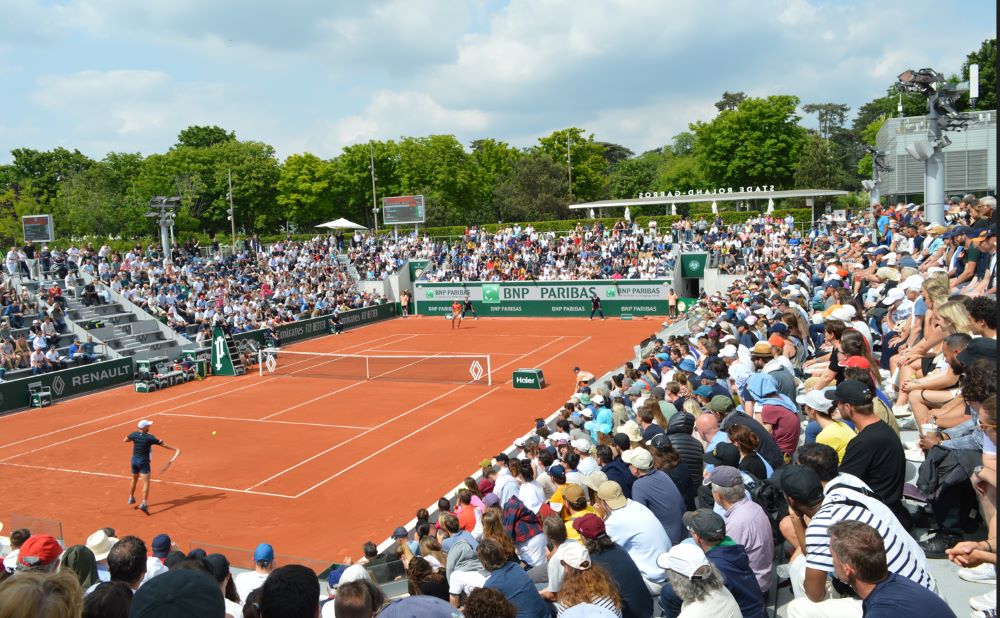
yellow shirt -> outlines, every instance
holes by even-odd
[[[583,511],[576,512],[571,515],[565,524],[568,539],[581,542],[581,538],[579,534],[573,526],[573,521],[577,518],[581,517],[587,514],[592,514],[597,515],[597,511],[589,504]]]
[[[818,435],[816,439],[817,443],[823,444],[831,447],[837,452],[838,458],[838,463],[841,462],[845,454],[848,443],[856,436],[856,432],[844,423],[838,422],[833,422],[825,427]]]

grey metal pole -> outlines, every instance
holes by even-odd
[[[944,204],[945,200],[944,177],[944,156],[941,146],[942,128],[939,122],[939,116],[931,96],[928,102],[929,112],[927,117],[928,123],[928,136],[933,148],[933,153],[925,163],[925,189],[924,194],[925,220],[932,224],[944,224]]]
[[[231,232],[232,248],[234,255],[236,252],[235,218],[235,212],[233,202],[233,197],[232,178],[231,169],[228,170],[228,186],[229,210],[231,225]]]
[[[569,188],[569,192],[570,204],[573,200],[572,173],[571,145],[571,136],[568,136],[567,141],[567,149],[568,171]]]
[[[166,215],[168,210],[165,207],[161,209],[159,224],[160,222],[161,241],[163,252],[163,258],[165,263],[170,261],[171,257],[168,223]]]
[[[373,144],[370,141],[370,166],[372,187],[373,209],[374,232],[378,233],[378,225],[377,218],[378,210],[376,196],[376,186],[375,182],[376,180],[374,168]]]

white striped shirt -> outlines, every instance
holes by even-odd
[[[616,616],[622,616],[621,610],[616,606],[611,598],[602,596],[592,599],[588,602],[588,605],[597,607],[611,612]],[[568,608],[558,603],[555,604],[557,611],[557,615],[563,615]]]
[[[847,520],[864,522],[876,529],[884,541],[888,568],[890,572],[909,579],[931,590],[936,591],[936,584],[927,569],[925,555],[915,540],[907,533],[893,513],[879,499],[866,496],[862,491],[872,492],[865,483],[853,475],[841,473],[827,484],[826,495],[819,510],[811,520],[806,530],[806,551],[807,567],[832,573],[834,569],[830,549],[829,527],[838,522]],[[844,499],[863,505],[845,504]]]

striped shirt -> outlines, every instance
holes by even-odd
[[[931,590],[936,591],[936,584],[927,569],[925,555],[915,540],[902,527],[893,513],[879,499],[867,496],[864,492],[872,492],[866,484],[853,475],[841,473],[827,484],[825,489],[826,495],[819,510],[811,520],[806,530],[806,558],[808,567],[830,573],[834,571],[830,548],[829,527],[838,522],[847,520],[864,522],[876,529],[884,541],[889,572],[905,577]]]
[[[617,607],[612,599],[605,596],[592,598],[588,603],[588,605],[593,606],[606,610],[617,616],[622,616],[621,610]],[[557,615],[563,615],[569,608],[562,605],[557,602],[555,606],[557,610]]]

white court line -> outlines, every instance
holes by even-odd
[[[473,351],[469,352],[463,351],[453,351],[449,350],[435,353],[434,355],[472,356],[519,356],[518,352],[504,353],[500,353],[488,351]],[[401,350],[394,349],[384,351],[390,354],[394,354],[398,353],[420,355],[428,355],[427,350]],[[354,353],[360,355],[365,355],[366,350]]]
[[[253,491],[199,484],[165,480],[153,478],[150,482],[165,484],[239,493],[291,499],[296,497],[290,495],[267,492]],[[131,479],[131,476],[119,474],[99,472],[24,464],[0,462],[0,465],[29,469],[33,469],[57,472],[71,473],[110,478],[127,479]]]
[[[360,426],[328,424],[277,420],[267,420],[248,418],[229,417],[219,416],[205,416],[201,415],[164,412],[160,414],[161,416],[219,420],[273,424],[281,424],[310,426],[326,428],[337,428],[359,430],[369,429],[369,427]]]
[[[159,401],[154,403],[148,404],[81,423],[24,439],[1,446],[3,448],[55,434],[103,420],[126,414],[155,405],[161,405],[164,401]],[[0,463],[6,462],[12,459],[35,451],[60,445],[68,442],[122,426],[134,423],[142,419],[134,419],[73,437],[68,439],[38,447],[28,452],[19,453],[2,459]],[[184,406],[196,404],[272,381],[278,378],[268,378],[234,389],[192,401],[187,402],[150,415],[146,418],[152,418],[164,412],[172,411]],[[218,386],[231,386],[234,381],[244,381],[255,376],[252,372],[237,377],[233,380],[222,381]],[[346,346],[342,350],[363,345],[367,345],[374,341],[396,336],[390,335],[369,341]],[[191,394],[198,394],[215,387],[215,386],[188,393]],[[186,394],[165,400],[169,401],[189,395]],[[302,360],[290,364],[299,364],[308,361]],[[304,371],[310,368],[305,368],[297,371]]]
[[[289,472],[334,450],[388,424],[396,421],[442,398],[469,385],[463,384],[452,389],[381,423],[350,438],[344,440],[312,456],[253,485],[249,489],[253,489]],[[553,341],[543,344],[531,352],[525,354],[493,370],[500,369],[517,361],[522,358],[560,341],[564,337],[559,337]]]
[[[445,414],[438,417],[419,428],[400,438],[391,444],[387,445],[325,479],[317,483],[311,487],[295,495],[295,498],[299,498],[311,491],[334,479],[357,466],[405,440],[410,438],[458,412],[472,404],[492,394],[513,380],[509,379],[502,384],[496,386],[488,391]],[[573,345],[538,364],[542,366],[588,341],[592,338],[588,336],[583,340]],[[497,368],[502,368],[520,359],[511,362]]]

